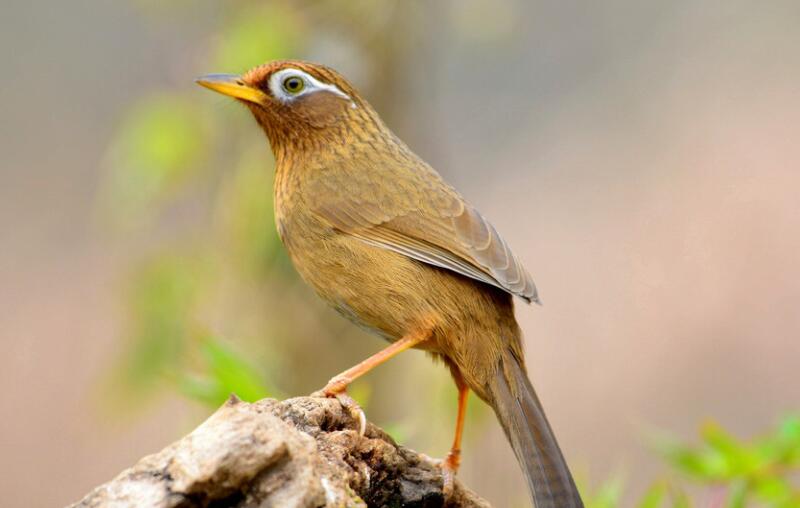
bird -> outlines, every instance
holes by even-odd
[[[492,407],[524,473],[535,508],[572,508],[584,506],[572,476],[525,368],[521,330],[514,315],[514,296],[528,303],[540,301],[532,278],[495,228],[429,165],[418,156],[386,126],[376,111],[339,72],[320,64],[297,60],[281,60],[262,64],[240,75],[212,74],[195,79],[198,84],[239,101],[249,108],[267,138],[275,159],[274,206],[277,231],[299,276],[342,316],[388,341],[388,347],[332,378],[319,393],[336,398],[359,418],[361,435],[365,427],[364,413],[347,393],[349,383],[408,348],[421,349],[448,367],[458,390],[455,437],[450,451],[441,463],[444,496],[450,496],[461,460],[461,442],[468,393],[472,392]]]

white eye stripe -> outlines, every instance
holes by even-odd
[[[269,83],[269,87],[274,97],[284,102],[289,102],[301,96],[318,91],[323,90],[333,93],[352,102],[351,98],[334,85],[321,82],[307,73],[297,69],[287,68],[274,73],[270,78]],[[293,94],[288,93],[282,86],[287,77],[296,77],[302,79],[304,83],[304,87],[299,93]]]

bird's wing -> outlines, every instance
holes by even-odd
[[[369,164],[353,164],[352,158],[347,165],[350,170],[319,171],[309,184],[315,187],[306,194],[314,197],[313,209],[327,220],[337,229],[370,244],[397,252],[422,262],[437,266],[503,289],[528,301],[538,302],[537,292],[531,277],[493,226],[470,205],[431,168],[418,159],[404,161],[403,170],[398,171],[396,164],[382,165],[372,161],[363,161]]]

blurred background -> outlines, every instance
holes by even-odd
[[[800,461],[800,401],[800,198],[800,2],[787,1],[560,2],[512,0],[223,2],[176,0],[4,2],[0,33],[2,67],[0,141],[0,488],[5,506],[55,506],[71,503],[145,454],[155,452],[199,424],[232,391],[249,400],[307,394],[334,375],[384,346],[327,310],[297,278],[274,231],[271,194],[273,156],[247,110],[192,83],[196,76],[211,72],[239,72],[274,58],[306,58],[338,68],[356,84],[394,130],[488,216],[532,272],[545,305],[518,305],[532,378],[590,506],[769,506],[799,506],[797,468]],[[444,456],[451,442],[456,400],[447,371],[413,351],[376,370],[352,389],[371,418],[404,444],[433,456]],[[527,506],[527,495],[516,462],[491,412],[472,398],[461,480],[498,506]]]

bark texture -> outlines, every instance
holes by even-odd
[[[489,504],[456,481],[454,494],[446,504],[442,494],[442,478],[439,468],[431,459],[398,445],[378,427],[368,423],[366,435],[361,438],[355,429],[357,424],[336,399],[304,397],[280,401],[267,399],[251,404],[232,398],[191,433],[159,452],[144,458],[109,482],[96,488],[72,507],[281,507],[448,507],[490,508]]]

